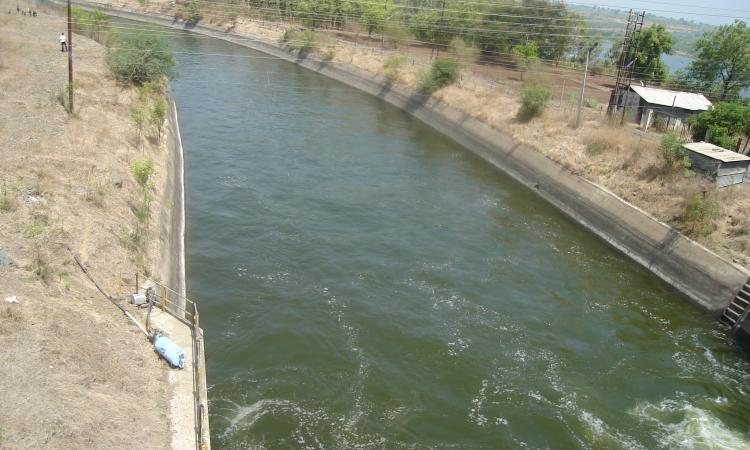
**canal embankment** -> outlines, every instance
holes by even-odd
[[[111,295],[119,291],[118,273],[133,271],[136,265],[131,231],[135,218],[133,205],[144,194],[130,171],[133,163],[149,157],[154,161],[154,186],[162,186],[168,147],[151,129],[146,137],[137,132],[128,115],[141,96],[135,87],[118,85],[105,64],[105,47],[83,35],[74,35],[75,74],[73,115],[68,112],[67,57],[57,40],[67,21],[57,10],[27,2],[18,3],[19,8],[34,8],[36,16],[16,12],[16,2],[3,1],[0,73],[0,193],[0,247],[4,256],[0,271],[0,403],[5,407],[0,422],[0,448],[169,448],[171,438],[169,401],[173,391],[168,379],[172,370],[160,359],[142,332],[102,295],[74,262],[70,253],[77,256],[92,277]],[[152,204],[150,224],[157,224],[158,198]],[[139,311],[120,298],[121,305],[142,321]],[[150,265],[152,240],[148,259],[136,270],[156,270]]]
[[[698,306],[717,318],[748,279],[748,271],[682,234],[677,230],[605,188],[575,174],[530,146],[520,143],[508,134],[491,127],[482,121],[437,99],[409,90],[382,77],[318,58],[313,54],[290,53],[279,43],[251,36],[244,36],[202,25],[187,27],[182,21],[153,14],[110,8],[109,12],[116,16],[190,31],[235,43],[287,60],[371,94],[406,111],[467,148],[535,192],[574,220],[685,294]]]

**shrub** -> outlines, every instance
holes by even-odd
[[[400,68],[405,61],[405,57],[401,55],[393,55],[386,60],[384,64],[385,69],[385,77],[390,81],[397,81],[399,77],[399,72]]]
[[[185,4],[183,16],[185,17],[186,24],[193,26],[199,22],[203,18],[202,9],[201,5],[199,1],[190,1]]]
[[[590,108],[596,108],[598,105],[598,103],[596,99],[592,98],[585,98],[584,101],[584,106]]]
[[[154,102],[149,112],[149,122],[157,131],[157,135],[160,140],[161,137],[161,131],[166,118],[166,102],[164,98],[160,96]]]
[[[455,60],[443,58],[438,58],[433,61],[430,71],[421,74],[419,82],[420,91],[430,94],[440,89],[453,83],[458,79],[459,71],[458,64]]]
[[[664,161],[664,166],[667,171],[675,171],[682,169],[688,168],[691,166],[686,149],[682,146],[687,142],[674,133],[667,133],[662,136],[660,149],[662,157]]]
[[[682,224],[681,229],[687,235],[693,237],[699,237],[706,236],[712,233],[715,227],[713,220],[719,218],[719,206],[714,195],[703,193],[698,193],[692,197],[690,201],[686,204],[682,217]]]
[[[175,60],[171,50],[163,39],[155,33],[146,31],[142,31],[132,34],[119,36],[113,40],[113,46],[108,48],[106,60],[115,77],[122,82],[141,85],[147,82],[159,82],[163,77],[174,79],[177,75],[174,69]]]
[[[316,33],[310,30],[298,31],[288,27],[285,31],[282,37],[282,42],[284,42],[289,50],[298,51],[300,55],[305,55],[312,50],[317,39]]]
[[[529,120],[534,117],[541,115],[544,111],[551,95],[549,89],[543,86],[532,85],[524,88],[521,94],[521,107],[518,113],[518,117],[523,120]]]
[[[336,47],[335,42],[330,42],[332,43],[327,44],[322,54],[322,58],[327,61],[332,61],[335,56]]]
[[[141,187],[145,187],[148,183],[149,179],[154,173],[154,166],[153,161],[149,159],[144,159],[146,160],[137,161],[131,166],[131,170],[137,182]]]

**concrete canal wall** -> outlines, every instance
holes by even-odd
[[[698,306],[717,318],[750,276],[747,270],[719,256],[609,191],[574,174],[530,147],[516,142],[509,136],[457,110],[423,95],[403,90],[384,79],[319,60],[311,56],[299,57],[286,51],[278,44],[236,35],[199,25],[188,30],[235,43],[287,60],[371,94],[404,110],[459,143],[535,192],[579,224],[585,227],[686,295]],[[134,12],[110,9],[111,15],[179,29],[189,29],[183,23],[172,19]]]

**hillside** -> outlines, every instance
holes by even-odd
[[[644,26],[649,26],[653,24],[663,24],[674,37],[674,53],[686,56],[693,56],[693,43],[706,32],[714,30],[716,27],[708,24],[680,19],[676,19],[650,14],[647,8]],[[576,5],[567,5],[571,11],[581,14],[592,28],[622,28],[621,32],[609,31],[601,34],[608,40],[621,39],[627,22],[628,11],[602,7],[595,7]]]

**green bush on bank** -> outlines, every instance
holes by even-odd
[[[664,164],[665,170],[669,172],[675,172],[679,170],[689,168],[691,165],[687,152],[683,145],[687,142],[674,133],[667,133],[662,136],[660,149]]]
[[[523,88],[521,95],[521,107],[518,113],[518,118],[522,120],[528,120],[541,115],[544,111],[551,96],[549,89],[543,86],[531,85]]]
[[[292,28],[287,28],[284,33],[281,40],[288,50],[297,51],[302,55],[309,53],[313,48],[318,37],[314,31],[308,30],[299,31]]]
[[[433,62],[429,71],[420,75],[419,86],[420,91],[427,94],[431,94],[439,89],[454,83],[458,79],[459,71],[458,62],[452,59],[440,58],[436,58]]]
[[[718,218],[720,214],[719,205],[714,195],[703,193],[698,193],[692,197],[685,207],[683,213],[682,218],[681,231],[691,237],[702,237],[711,234],[715,228],[714,219]]]
[[[159,82],[162,78],[173,79],[177,76],[174,67],[176,63],[171,50],[161,37],[152,32],[146,31],[141,31],[134,34],[119,35],[110,40],[111,44],[107,51],[106,61],[110,69],[118,80],[125,83],[133,83],[139,85],[149,82]]]

